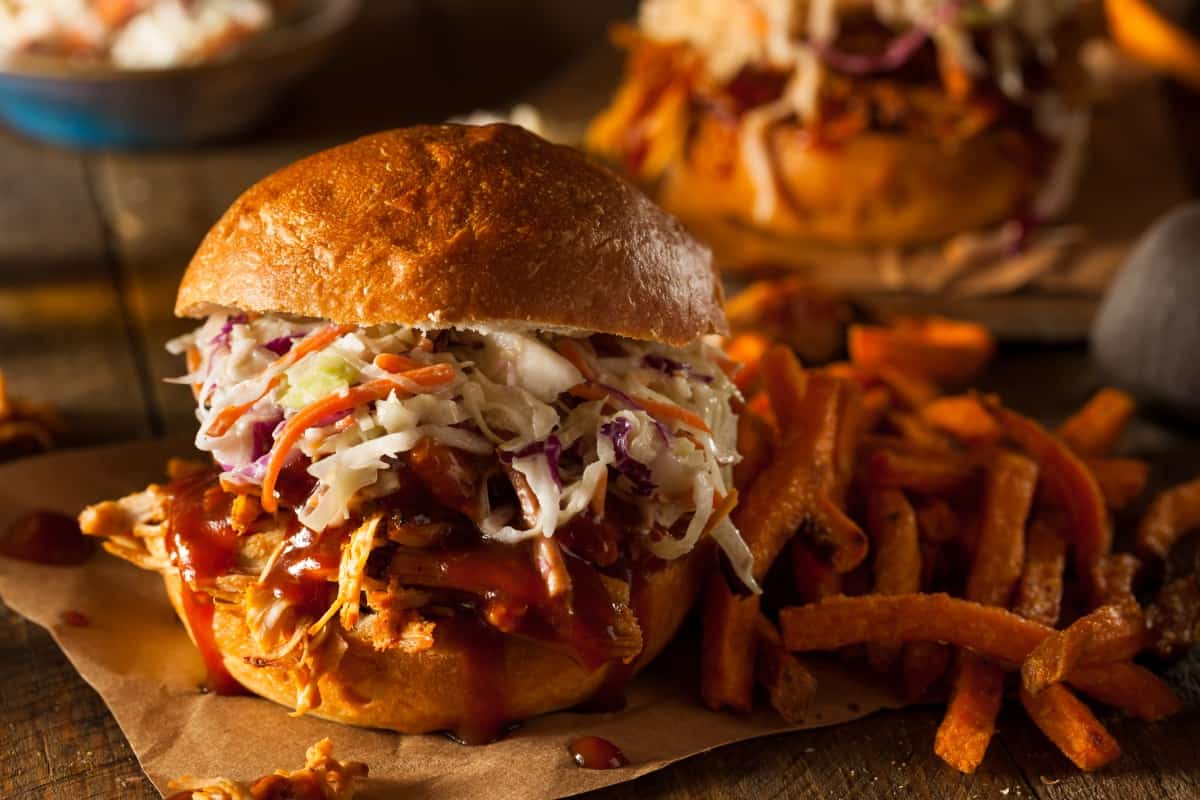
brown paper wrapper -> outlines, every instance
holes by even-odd
[[[49,567],[0,557],[0,598],[17,612],[49,630],[68,658],[109,706],[150,779],[163,791],[169,780],[185,775],[249,780],[277,769],[302,766],[306,747],[324,737],[332,738],[338,759],[364,761],[371,768],[366,797],[486,799],[563,797],[633,779],[681,759],[728,743],[795,729],[767,710],[748,715],[717,714],[702,708],[696,690],[698,656],[695,643],[682,637],[631,685],[625,711],[590,715],[562,711],[526,722],[501,741],[482,747],[463,747],[437,735],[413,736],[350,727],[309,717],[294,718],[282,707],[255,697],[221,697],[200,692],[204,667],[165,596],[160,578],[102,553],[80,567]],[[0,530],[26,511],[46,509],[74,514],[86,504],[127,494],[161,478],[167,457],[191,452],[188,441],[141,443],[43,456],[0,468]],[[896,696],[830,663],[813,663],[821,687],[802,728],[837,724],[903,704]],[[579,735],[598,735],[618,744],[630,760],[628,768],[598,771],[576,768],[565,747]],[[61,623],[66,611],[82,611],[91,621],[86,628]]]

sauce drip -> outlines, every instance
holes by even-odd
[[[65,610],[60,614],[60,618],[64,623],[73,627],[86,627],[90,626],[90,618],[82,612],[74,610]]]
[[[229,571],[235,563],[237,535],[228,520],[233,497],[221,489],[215,473],[201,472],[173,482],[167,489],[169,500],[167,550],[171,563],[177,568],[181,582],[181,607],[206,669],[208,690],[220,694],[241,694],[245,692],[224,666],[224,659],[216,644],[213,628],[214,610],[212,597],[202,589],[212,585],[217,577]]]
[[[453,617],[445,620],[438,620],[435,632],[438,647],[450,652],[458,651],[463,667],[462,679],[465,684],[466,704],[464,720],[455,730],[445,732],[449,738],[463,745],[484,745],[500,739],[510,726],[511,720],[503,695],[505,654],[504,635],[481,620],[473,609],[466,608]]]
[[[578,766],[588,769],[617,769],[628,765],[629,761],[620,749],[612,742],[604,738],[593,736],[586,736],[574,740],[569,743],[567,749]]]
[[[95,552],[95,541],[83,534],[74,518],[57,512],[38,510],[24,515],[11,524],[4,538],[0,540],[0,553],[13,558],[40,564],[59,566],[79,565],[87,561]]]
[[[336,583],[340,561],[340,547],[344,539],[345,528],[330,528],[318,533],[300,526],[293,518],[293,530],[281,555],[266,578],[265,585],[269,587],[275,597],[285,599],[297,606],[302,613],[312,618],[319,618],[330,605],[336,592]]]

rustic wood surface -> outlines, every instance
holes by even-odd
[[[606,19],[629,12],[630,1],[592,4],[382,0],[373,4],[335,60],[294,95],[275,123],[244,142],[190,151],[143,154],[76,154],[33,144],[0,131],[0,363],[17,394],[58,403],[72,424],[68,445],[84,445],[190,431],[193,421],[188,393],[161,383],[180,366],[162,351],[162,341],[188,327],[171,317],[174,289],[190,252],[223,208],[249,183],[302,154],[374,129],[438,119],[478,107],[505,107],[598,36]],[[1099,777],[1079,774],[1045,742],[1016,707],[1005,710],[999,734],[978,774],[961,777],[931,754],[940,712],[932,707],[881,714],[854,724],[729,746],[595,796],[607,800],[639,797],[1000,798],[1036,797],[1048,800],[1104,800],[1120,798],[1195,798],[1200,796],[1200,713],[1194,710],[1161,725],[1110,720],[1126,755]],[[156,798],[101,699],[77,676],[45,632],[0,606],[0,733],[6,740],[0,765],[0,798]],[[987,381],[1016,405],[1051,422],[1062,417],[1099,385],[1082,348],[1024,349],[1003,351]],[[1200,448],[1194,435],[1142,420],[1130,438],[1133,451],[1156,458],[1161,482],[1194,474]],[[1183,141],[1195,141],[1200,128],[1200,102],[1179,90],[1170,94]]]

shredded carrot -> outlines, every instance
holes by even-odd
[[[422,366],[420,363],[408,357],[402,355],[389,353],[380,353],[374,359],[373,363],[377,367],[391,373],[398,373],[418,368]]]
[[[417,368],[399,373],[402,378],[423,388],[431,388],[440,386],[453,380],[455,375],[454,367],[448,363],[438,363]]]
[[[279,384],[283,371],[293,365],[306,355],[324,348],[341,336],[357,328],[353,325],[335,325],[314,332],[298,343],[290,350],[267,367],[265,372],[273,373],[262,392],[252,400],[246,403],[227,407],[221,411],[207,429],[206,434],[210,436],[220,436],[227,432],[232,426],[262,398]]]
[[[737,489],[732,489],[723,498],[718,492],[714,492],[714,508],[703,530],[702,535],[708,535],[723,520],[731,514],[738,503],[739,497]]]
[[[573,339],[561,338],[556,343],[555,348],[558,353],[569,361],[572,365],[576,367],[586,380],[593,381],[598,377],[583,346]]]
[[[281,470],[290,452],[300,439],[304,432],[322,418],[366,403],[384,399],[394,392],[406,393],[405,387],[390,379],[379,379],[352,387],[343,394],[330,395],[303,408],[287,421],[277,437],[270,454],[262,486],[262,506],[265,511],[274,513],[278,508],[278,503],[274,490]],[[436,385],[434,373],[445,375],[448,371],[449,375],[439,382],[443,383],[453,376],[453,368],[447,364],[438,364],[404,373],[400,376],[424,388]]]
[[[710,434],[711,430],[705,421],[695,413],[677,405],[637,396],[631,396],[641,409],[660,420],[672,420],[697,429]],[[594,384],[587,383],[575,385],[568,390],[568,394],[588,400],[605,400],[612,396],[610,392]]]

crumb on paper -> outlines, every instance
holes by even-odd
[[[0,461],[16,457],[50,450],[55,446],[56,438],[65,432],[66,427],[58,412],[50,405],[34,403],[24,399],[14,397],[9,394],[4,373],[0,369]]]
[[[368,772],[367,766],[359,762],[340,762],[332,757],[332,742],[326,737],[308,748],[305,768],[295,771],[277,770],[274,774],[262,777],[248,785],[225,778],[198,779],[187,776],[169,782],[170,800],[282,800],[293,797],[320,798],[327,800],[351,800]]]

